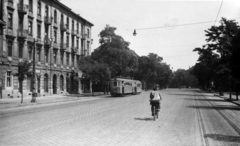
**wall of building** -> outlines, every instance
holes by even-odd
[[[20,0],[14,0],[10,3],[5,0],[4,11],[5,12],[4,19],[8,23],[8,13],[12,14],[13,19],[12,27],[7,27],[4,31],[3,36],[2,59],[4,63],[1,65],[2,69],[2,75],[4,79],[3,84],[3,98],[12,97],[17,97],[21,95],[19,92],[19,86],[18,77],[15,75],[18,70],[18,63],[25,60],[33,61],[33,57],[29,51],[32,50],[30,46],[35,46],[36,53],[35,58],[37,82],[36,81],[37,86],[38,96],[45,96],[55,94],[64,94],[82,92],[80,77],[81,73],[77,66],[77,62],[81,55],[89,55],[91,51],[91,44],[87,48],[87,43],[91,43],[91,33],[86,38],[86,34],[88,28],[90,33],[91,31],[92,24],[73,12],[58,1],[54,0],[41,0],[41,12],[38,16],[38,8],[37,10],[39,0],[32,0],[33,4],[32,12],[29,11],[29,0],[23,0],[23,5],[19,5]],[[23,96],[32,96],[32,78],[29,77],[23,81]],[[64,15],[64,25],[69,17],[69,28],[66,30],[62,29],[61,22],[61,15]],[[19,17],[23,16],[23,30],[27,32],[26,35],[19,32]],[[13,52],[11,56],[8,55],[8,40],[12,40],[14,44],[12,48]],[[11,72],[11,86],[7,87],[7,72]],[[50,18],[50,24],[46,23],[46,14],[45,16],[46,5],[49,9],[48,15]],[[19,58],[19,43],[23,43],[23,56]],[[29,32],[29,21],[32,21],[32,36]],[[54,22],[54,12],[57,11],[57,23]],[[41,36],[38,38],[38,23],[41,27],[40,31]],[[57,31],[57,38],[56,43],[54,37],[54,31]],[[66,46],[67,35],[69,35],[69,43],[68,47]],[[40,50],[40,61],[38,59],[37,50]],[[79,32],[76,31],[77,22],[79,25]],[[48,37],[46,37],[46,25],[48,28]],[[69,54],[69,61],[67,65],[67,54]],[[44,86],[48,86],[48,91],[44,90]],[[61,34],[64,34],[63,41],[61,41]],[[72,27],[72,20],[74,20],[74,30]],[[63,64],[61,61],[61,54],[63,54]],[[55,51],[56,53],[56,64],[54,60]],[[60,88],[61,82],[63,82],[63,89]],[[47,62],[45,55],[48,51]],[[72,44],[72,38],[74,38],[74,44]],[[49,79],[46,85],[46,77]],[[49,43],[49,39],[52,39],[53,41]],[[26,8],[22,12],[22,7]],[[79,40],[77,45],[76,39]],[[72,59],[73,55],[75,59]],[[83,26],[83,29],[80,27]]]

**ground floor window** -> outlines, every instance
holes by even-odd
[[[6,83],[7,87],[11,87],[12,85],[12,76],[11,71],[7,71],[7,77],[6,75],[7,80]]]
[[[48,92],[48,75],[46,73],[44,76],[44,92]]]
[[[64,89],[64,79],[62,75],[60,77],[60,90],[63,91]]]

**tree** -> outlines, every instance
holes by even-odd
[[[137,68],[138,64],[138,56],[133,50],[129,49],[129,45],[130,43],[126,41],[120,36],[115,34],[116,27],[110,27],[112,26],[107,25],[104,30],[101,31],[99,35],[100,36],[100,40],[99,41],[100,45],[97,49],[96,48],[92,54],[92,59],[100,63],[107,64],[109,67],[111,74],[112,77],[121,76],[130,76],[131,72]]]
[[[33,63],[28,63],[30,62],[26,60],[22,62],[19,62],[18,65],[18,73],[15,74],[19,77],[18,78],[20,87],[21,99],[21,103],[23,103],[23,92],[22,85],[24,80],[27,76],[31,75],[30,69],[32,64]]]
[[[230,59],[232,55],[231,50],[230,52],[231,45],[229,40],[231,40],[235,36],[238,31],[239,27],[235,21],[222,18],[220,21],[220,25],[218,26],[213,26],[204,32],[206,32],[207,40],[206,38],[207,44],[202,47],[203,48],[197,48],[193,50],[198,52],[200,55],[199,60],[198,58],[199,63],[197,63],[202,65],[200,66],[205,68],[205,71],[209,70],[207,77],[208,75],[209,80],[216,80],[219,88],[219,94],[222,95],[222,83],[228,80],[231,78],[232,72],[230,65]],[[212,71],[216,72],[215,73],[214,75]],[[211,79],[211,78],[215,78],[216,79]]]
[[[105,84],[105,91],[106,89],[107,82],[109,82],[111,78],[110,70],[109,69],[108,65],[94,61],[91,57],[92,56],[88,56],[83,58],[82,58],[79,63],[79,68],[83,73],[84,78],[90,80],[90,82],[94,83],[95,84],[100,82]],[[92,85],[90,88],[92,89]]]

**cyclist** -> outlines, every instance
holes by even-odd
[[[156,106],[158,111],[160,108],[160,102],[162,99],[162,98],[159,92],[158,92],[156,87],[154,87],[152,92],[150,94],[150,102],[151,108],[152,116],[154,116],[153,110],[154,112],[154,106]]]

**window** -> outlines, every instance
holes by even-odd
[[[57,12],[58,11],[54,10],[54,23],[57,23]]]
[[[20,30],[23,30],[23,16],[21,15],[19,15],[19,24],[18,25]]]
[[[39,48],[41,47],[37,48],[37,54],[36,58],[39,63],[41,60],[41,48]]]
[[[48,25],[45,25],[45,38],[48,38],[49,34],[48,36],[48,29],[49,29]]]
[[[46,6],[45,9],[45,16],[48,17],[48,6]]]
[[[38,23],[37,26],[37,37],[40,38],[41,38],[41,24]]]
[[[72,48],[74,48],[74,36],[72,36]]]
[[[49,52],[47,48],[45,50],[45,62],[49,62],[48,61]]]
[[[32,45],[28,45],[28,50],[29,60],[32,60]]]
[[[69,47],[69,35],[67,35],[67,41],[66,39],[67,43],[66,41],[67,45],[66,43],[67,47]]]
[[[79,35],[79,23],[77,23],[77,32]]]
[[[19,53],[18,51],[19,55],[19,58],[23,58],[23,47],[24,47],[23,43],[19,43]]]
[[[33,12],[33,1],[31,0],[29,0],[29,11]]]
[[[79,48],[79,40],[78,38],[76,44],[78,50]]]
[[[54,42],[57,43],[57,30],[54,30]]]
[[[72,20],[72,30],[74,30],[74,20]]]
[[[72,58],[72,65],[74,65],[74,59],[75,57],[73,53]]]
[[[57,51],[54,51],[53,55],[54,59],[54,62],[56,65],[57,61]]]
[[[12,54],[13,44],[12,40],[8,40],[8,56],[11,57],[12,57]]]
[[[61,15],[61,24],[65,23],[64,22],[64,17],[62,13]]]
[[[90,37],[90,31],[91,30],[87,29],[87,35],[89,39]]]
[[[64,53],[59,54],[62,55],[60,57],[62,66],[63,64]]]
[[[31,23],[33,23],[30,19],[29,21],[28,30],[28,34],[32,36],[32,30],[33,24]]]
[[[64,89],[64,79],[62,74],[60,77],[60,90],[63,91]]]
[[[69,54],[66,54],[66,64],[69,65]]]
[[[12,80],[12,76],[11,71],[7,71],[7,77],[6,75],[7,81],[7,87],[11,87],[12,83],[11,85]]]
[[[41,16],[41,3],[42,2],[38,1],[37,12],[37,14]]]
[[[8,27],[8,28],[12,28],[13,24],[12,13],[9,12],[8,15],[8,25],[7,23]]]
[[[69,28],[69,18],[67,16],[67,23],[66,24],[68,30]]]

